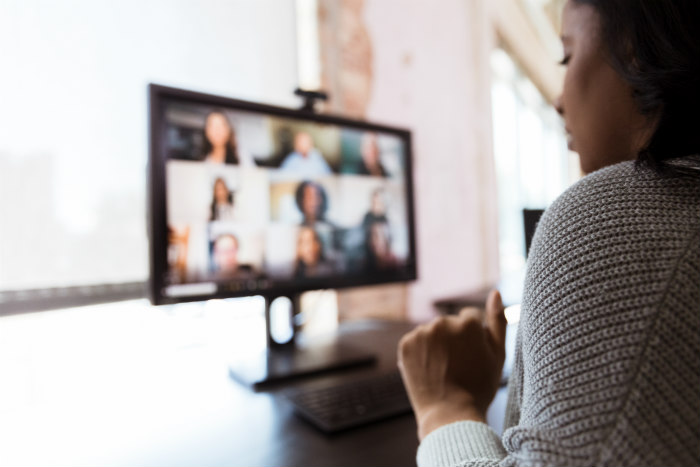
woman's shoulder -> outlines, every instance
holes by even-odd
[[[588,175],[566,190],[544,213],[537,227],[528,259],[528,276],[531,280],[538,276],[568,274],[587,276],[590,271],[603,271],[602,265],[615,266],[616,274],[627,274],[629,268],[643,267],[649,270],[664,268],[686,249],[689,241],[700,233],[700,179],[694,176],[664,175],[637,165],[633,162],[624,162],[600,170]]]
[[[670,396],[682,402],[698,392],[700,380],[690,368],[696,363],[700,340],[694,332],[700,324],[697,305],[700,294],[700,181],[694,176],[660,174],[630,162],[611,166],[586,176],[563,194],[544,214],[537,229],[528,260],[519,327],[522,361],[521,424],[505,434],[506,445],[528,442],[529,427],[538,427],[538,432],[554,439],[561,436],[580,446],[590,442],[591,427],[605,427],[606,440],[627,439],[630,423],[639,424],[639,407],[649,408],[648,413],[663,414]],[[688,411],[688,426],[697,426],[693,411]]]
[[[697,211],[700,204],[700,173],[672,171],[658,172],[637,164],[633,161],[627,161],[603,168],[584,177],[569,188],[552,204],[543,217],[542,222],[566,223],[572,226],[580,224],[594,224],[600,220],[615,218],[623,225],[625,219],[645,219],[649,222],[658,221],[665,222],[672,218],[677,222],[684,219],[697,226],[700,221]]]
[[[672,285],[682,283],[686,291],[676,295],[697,293],[692,286],[700,280],[700,180],[697,176],[659,173],[630,162],[623,162],[597,171],[583,178],[563,193],[544,213],[534,235],[528,259],[523,299],[524,321],[535,323],[531,330],[539,328],[543,330],[569,317],[586,320],[593,316],[606,318],[630,309],[656,310]],[[679,281],[676,274],[682,270],[684,279]],[[685,303],[696,303],[692,298]]]

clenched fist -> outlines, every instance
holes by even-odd
[[[460,420],[485,421],[486,412],[498,389],[505,356],[505,344],[506,322],[500,294],[493,290],[488,297],[485,318],[479,310],[465,309],[457,316],[440,317],[428,324],[419,326],[401,339],[398,350],[398,363],[418,424],[418,435],[421,440],[429,433],[440,426]]]

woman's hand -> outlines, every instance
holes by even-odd
[[[465,309],[457,316],[446,316],[438,318],[428,324],[419,326],[401,339],[398,350],[398,363],[418,424],[418,435],[421,440],[429,433],[440,426],[460,420],[471,420],[485,422],[486,412],[498,389],[505,353],[506,320],[500,294],[492,290],[487,301],[485,322],[481,311],[474,309]]]

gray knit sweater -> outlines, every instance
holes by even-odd
[[[526,281],[502,440],[485,423],[457,422],[438,429],[426,437],[419,448],[417,460],[420,467],[463,465],[556,465],[560,466],[621,465],[700,465],[700,179],[696,175],[663,177],[628,162],[608,167],[583,178],[563,194],[543,215],[533,240]]]

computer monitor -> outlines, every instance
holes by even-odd
[[[299,293],[308,290],[351,287],[414,280],[417,272],[414,227],[410,131],[351,119],[277,107],[150,84],[149,230],[150,238],[150,295],[154,304],[256,295],[265,296],[269,305],[277,297],[289,297],[297,305]]]
[[[523,221],[525,245],[525,257],[529,256],[529,252],[533,237],[537,227],[539,221],[541,217],[544,212],[544,209],[533,209],[523,208]]]

